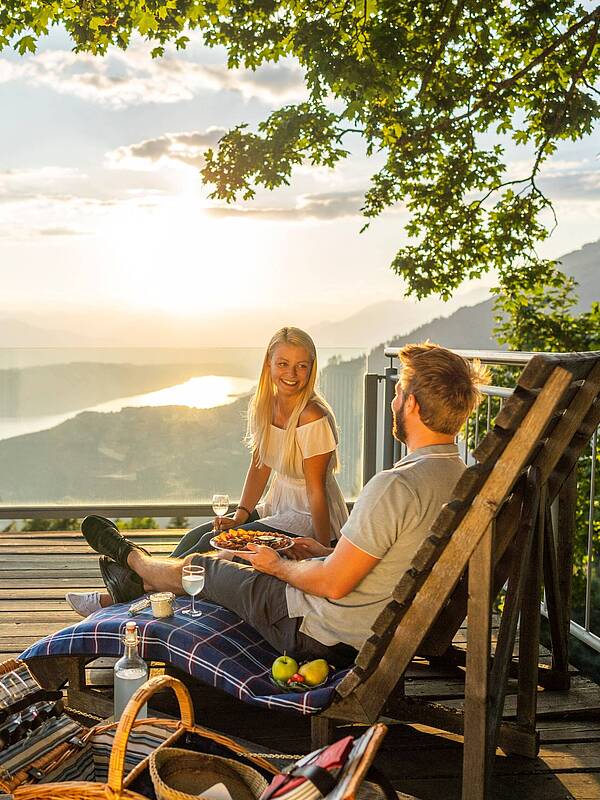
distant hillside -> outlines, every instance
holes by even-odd
[[[49,430],[0,441],[0,473],[3,477],[0,489],[0,503],[13,504],[43,503],[198,501],[205,500],[215,492],[223,492],[235,497],[239,495],[248,462],[248,452],[242,442],[245,427],[244,414],[247,407],[247,397],[228,405],[202,410],[177,406],[161,407],[127,408],[115,413],[84,412],[64,423]]]
[[[19,348],[88,346],[92,341],[82,334],[76,335],[72,332],[43,328],[9,317],[0,317],[0,342],[2,348]]]
[[[175,385],[195,376],[211,374],[231,375],[232,365],[214,363],[149,365],[94,363],[83,362],[14,369],[0,370],[0,416],[42,416],[77,410],[115,399],[153,391]]]
[[[450,316],[438,318],[409,332],[403,336],[396,336],[387,343],[390,346],[401,346],[408,342],[430,340],[448,347],[458,349],[501,349],[493,336],[494,321],[493,300],[489,300],[470,307],[462,308]],[[592,302],[600,300],[600,240],[563,256],[559,259],[563,272],[576,280],[578,284],[576,291],[579,300],[574,310],[581,312],[587,310]],[[369,371],[381,371],[387,364],[383,352],[386,345],[382,344],[369,353]]]

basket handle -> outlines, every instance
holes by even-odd
[[[118,724],[112,749],[108,771],[107,784],[114,794],[116,798],[120,798],[123,787],[123,777],[128,740],[133,725],[140,711],[152,695],[166,688],[171,688],[175,693],[179,704],[181,723],[185,728],[191,728],[195,725],[193,704],[190,694],[186,686],[179,679],[166,675],[161,675],[152,678],[136,690],[127,705]]]

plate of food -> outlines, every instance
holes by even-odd
[[[259,531],[235,529],[229,529],[218,534],[210,540],[210,545],[216,549],[234,554],[242,554],[252,552],[247,546],[250,543],[261,545],[268,546],[275,550],[280,551],[287,550],[293,546],[293,539],[283,534]]]

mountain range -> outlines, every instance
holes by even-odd
[[[483,290],[477,289],[454,298],[447,306],[454,313],[435,317],[440,303],[432,298],[419,302],[410,299],[384,301],[367,306],[345,318],[305,326],[320,347],[370,350],[385,342],[397,344],[407,340],[429,338],[452,347],[476,348],[497,346],[492,339],[493,317],[493,301],[489,299],[480,302]],[[0,315],[0,346],[4,348],[41,348],[111,346],[133,347],[160,344],[166,347],[211,347],[205,339],[207,319],[182,319],[153,314],[149,326],[148,317],[141,312],[115,312],[113,316],[100,312],[86,325],[80,311],[62,317],[62,326],[46,327],[49,316],[32,316],[26,320]],[[592,301],[600,298],[600,239],[559,258],[563,271],[578,282],[579,310],[587,309]],[[249,326],[248,335],[234,350],[268,339],[269,331],[275,329],[281,321],[258,319]],[[232,330],[231,321],[225,320],[216,328],[212,322],[213,338]],[[250,310],[247,317],[236,318],[234,329],[236,337],[252,317]]]

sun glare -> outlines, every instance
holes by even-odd
[[[205,311],[211,314],[252,303],[259,292],[261,266],[257,258],[258,246],[255,223],[234,218],[218,220],[208,216],[198,198],[183,194],[175,198],[154,197],[148,205],[138,203],[127,216],[122,214],[114,222],[113,234],[118,244],[118,258],[124,265],[119,278],[131,304],[143,308],[184,315]]]

